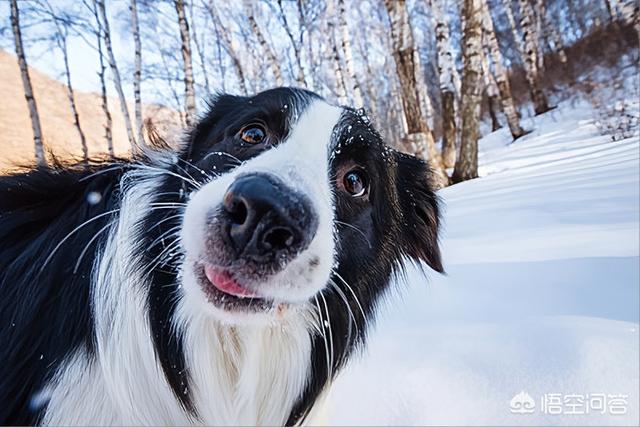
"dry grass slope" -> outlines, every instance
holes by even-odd
[[[0,171],[10,169],[16,165],[32,164],[35,160],[32,129],[18,66],[15,56],[0,49]],[[82,153],[80,139],[74,124],[65,85],[30,67],[30,73],[40,116],[45,148],[60,158],[80,157]],[[104,135],[105,118],[101,106],[101,99],[99,93],[76,92],[77,101],[81,125],[87,137],[90,156],[95,157],[106,155],[107,145]],[[143,109],[144,118],[151,118],[161,134],[176,133],[179,128],[179,118],[176,112],[165,107],[154,105],[145,105]],[[130,150],[123,119],[117,98],[109,98],[109,108],[113,118],[113,137],[116,154],[126,155]],[[129,113],[133,115],[133,105],[129,105]]]

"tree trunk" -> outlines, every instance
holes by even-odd
[[[192,60],[192,55],[190,43],[189,25],[185,13],[183,0],[174,0],[175,9],[177,14],[181,40],[181,49],[183,62],[185,93],[185,122],[187,126],[191,126],[194,122],[196,114],[195,91]]]
[[[215,5],[214,0],[210,0],[207,6],[210,15],[216,29],[216,35],[218,36],[218,40],[222,40],[226,51],[231,59],[232,63],[237,75],[238,81],[242,94],[246,96],[249,92],[246,83],[245,74],[239,57],[235,50],[227,28],[225,28],[220,19]]]
[[[478,177],[478,147],[479,131],[480,109],[482,85],[482,0],[464,0],[463,4],[462,17],[464,23],[463,42],[463,75],[461,101],[461,111],[462,121],[460,153],[456,162],[452,178],[453,182],[460,182]]]
[[[513,13],[512,4],[512,0],[502,0],[502,6],[507,18],[508,25],[518,52],[521,59],[524,63],[524,47],[522,42],[522,38],[518,31],[517,27]],[[485,5],[486,9],[489,10],[488,5]]]
[[[11,0],[11,22],[14,39],[16,53],[21,74],[25,97],[28,107],[30,115],[34,140],[34,144],[36,161],[38,166],[47,166],[44,150],[42,134],[39,116],[37,108],[36,100],[35,100],[27,63],[23,47],[19,16],[19,12],[18,5],[16,0]]]
[[[444,166],[449,169],[455,165],[456,155],[456,109],[455,105],[456,95],[456,79],[457,71],[455,67],[454,55],[451,46],[450,40],[449,27],[441,6],[441,0],[430,0],[429,4],[434,15],[437,53],[437,60],[439,79],[440,93],[442,108],[442,155]]]
[[[496,131],[502,127],[500,124],[498,117],[499,108],[499,91],[495,79],[491,72],[487,50],[488,46],[483,46],[483,53],[482,67],[483,81],[488,102],[488,107],[490,116],[492,123],[492,131]],[[487,37],[483,37],[483,45],[486,38]]]
[[[135,152],[139,151],[133,132],[127,104],[122,87],[120,75],[112,48],[109,23],[106,12],[105,4],[104,0],[96,0],[101,15],[104,39],[109,64],[113,75],[114,83],[119,99],[128,138],[132,148]]]
[[[206,41],[203,37],[202,41],[198,36],[198,32],[195,26],[192,29],[193,38],[196,49],[200,63],[200,68],[203,75],[205,92],[208,97],[211,93],[209,78],[209,73],[208,68],[206,62],[206,56],[204,51],[203,44],[204,44],[206,48]],[[189,15],[191,22],[194,22],[193,6],[195,5],[191,1],[189,11]],[[204,19],[205,19],[203,26],[208,31],[208,15],[206,15]]]
[[[547,98],[542,90],[540,80],[540,70],[538,68],[538,49],[537,42],[538,36],[533,19],[534,17],[533,9],[529,3],[529,0],[520,0],[521,23],[521,27],[523,34],[524,58],[524,65],[526,77],[530,90],[536,116],[550,110]]]
[[[88,147],[86,137],[80,123],[79,115],[76,103],[75,93],[72,84],[69,64],[68,59],[68,52],[66,35],[62,33],[62,30],[54,17],[54,22],[56,23],[57,31],[57,38],[59,47],[63,55],[63,60],[67,86],[67,94],[70,104],[75,126],[79,136],[85,165],[88,165],[89,159]]]
[[[292,31],[286,16],[284,9],[282,0],[277,0],[278,5],[279,9],[280,19],[282,20],[283,26],[293,48],[297,68],[296,81],[300,86],[307,87],[304,70],[302,63],[301,56],[301,48],[296,42]],[[302,20],[300,23],[300,33],[302,36]]]
[[[54,38],[59,49],[62,54],[64,68],[65,70],[66,90],[73,118],[74,126],[77,130],[80,141],[83,154],[83,160],[86,166],[89,162],[89,157],[86,137],[81,125],[78,112],[74,90],[72,85],[71,74],[68,58],[68,23],[58,17],[54,11],[50,3],[44,2],[40,5],[48,12],[49,16],[55,27],[55,31]]]
[[[336,90],[339,102],[342,104],[348,104],[345,75],[340,59],[339,53],[336,42],[336,33],[334,20],[335,18],[335,13],[334,0],[327,0],[326,7],[326,17],[328,33],[328,37],[331,51],[331,55],[336,83]]]
[[[105,76],[106,72],[106,68],[104,62],[104,53],[102,49],[103,29],[98,12],[98,8],[96,0],[93,0],[93,12],[97,27],[96,35],[97,39],[97,46],[99,58],[99,64],[100,68],[98,73],[101,86],[101,105],[106,121],[104,128],[105,128],[105,139],[107,143],[108,152],[111,158],[115,158],[112,134],[112,118],[108,106],[108,101]]]
[[[441,91],[442,115],[442,130],[443,134],[442,145],[442,156],[444,165],[446,168],[450,168],[454,167],[456,159],[456,131],[455,108],[455,94],[450,91]]]
[[[444,170],[441,158],[436,149],[434,140],[424,114],[421,109],[415,70],[417,53],[415,47],[406,4],[404,0],[384,0],[391,24],[391,36],[393,43],[393,53],[402,96],[402,102],[407,124],[408,133],[404,139],[405,150],[411,154],[418,156],[428,161],[434,173],[436,181],[434,184],[439,188],[446,186],[449,182]]]
[[[347,22],[345,0],[338,0],[340,33],[340,38],[341,46],[344,57],[346,72],[351,85],[351,92],[355,106],[359,108],[363,106],[364,102],[361,88],[354,70],[352,52],[349,32]]]
[[[267,41],[255,18],[254,11],[254,4],[249,0],[245,0],[245,9],[250,26],[254,35],[257,39],[260,46],[260,51],[264,53],[271,68],[275,79],[276,86],[284,86],[284,81],[282,71],[280,65],[272,48]]]
[[[548,16],[543,1],[538,1],[538,11],[539,19],[541,20],[543,35],[548,44],[553,45],[553,51],[558,55],[558,59],[565,68],[568,64],[567,56],[564,48],[564,44],[561,37],[550,18]]]
[[[483,0],[483,9],[482,14],[483,18],[483,30],[489,53],[493,63],[495,74],[495,78],[501,100],[502,108],[504,114],[511,133],[514,140],[522,136],[526,133],[520,124],[518,114],[512,96],[507,72],[503,64],[504,62],[495,33],[493,22],[486,0]]]
[[[138,19],[137,0],[131,0],[130,8],[132,23],[132,28],[134,43],[134,72],[133,76],[134,102],[136,125],[138,143],[141,147],[144,143],[143,130],[144,126],[142,114],[141,91],[141,70],[142,66],[141,59],[141,43],[139,25]]]

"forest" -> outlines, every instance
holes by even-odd
[[[12,0],[2,5],[11,17],[2,24],[2,47],[16,52],[30,115],[37,163],[46,163],[46,139],[39,122],[37,97],[32,90],[28,66],[31,56],[50,57],[58,79],[64,82],[76,135],[68,135],[68,144],[80,144],[84,160],[99,153],[114,154],[112,115],[120,113],[129,148],[145,144],[147,134],[160,120],[143,108],[144,104],[160,104],[172,110],[171,125],[176,130],[190,125],[214,93],[252,94],[271,87],[287,85],[307,88],[336,103],[364,109],[391,145],[427,160],[437,175],[439,187],[478,177],[478,140],[484,133],[507,127],[514,141],[532,130],[522,124],[522,118],[542,114],[575,91],[588,94],[600,83],[591,81],[585,72],[601,64],[614,63],[627,52],[636,56],[640,26],[637,1],[605,0],[595,3],[584,0],[264,0],[248,1],[182,0],[168,1],[136,0],[118,1]],[[95,142],[90,145],[76,98],[74,66],[81,62],[85,77],[89,68],[94,78],[90,86],[100,93],[103,134],[90,136]]]

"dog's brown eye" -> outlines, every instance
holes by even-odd
[[[266,136],[266,131],[263,126],[257,124],[249,125],[241,130],[240,135],[241,139],[245,142],[251,144],[257,144],[263,142]]]
[[[366,192],[367,188],[367,178],[365,173],[361,170],[356,169],[349,172],[344,176],[344,187],[352,196],[357,197],[363,196]]]

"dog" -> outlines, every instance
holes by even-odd
[[[438,273],[443,271],[438,241],[439,200],[433,189],[431,171],[423,161],[387,147],[363,111],[332,105],[319,96],[303,89],[275,88],[251,97],[216,95],[204,114],[178,145],[172,147],[157,138],[147,152],[134,158],[74,165],[61,162],[0,177],[0,424],[102,425],[293,425],[303,423],[346,361],[363,346],[378,305],[408,262],[425,263]]]

